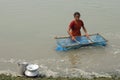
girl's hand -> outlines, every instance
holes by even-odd
[[[86,37],[89,38],[89,34],[87,33],[85,33]]]
[[[71,40],[75,40],[75,37],[74,36],[70,37],[73,39]]]

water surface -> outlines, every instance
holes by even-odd
[[[12,71],[17,72],[17,62],[22,61],[26,61],[39,64],[42,68],[45,73],[47,74],[62,76],[79,76],[82,74],[84,75],[110,73],[120,73],[120,34],[120,26],[119,22],[120,20],[120,13],[119,9],[120,5],[119,6],[120,1],[118,0],[0,0],[0,70],[3,71],[9,70]],[[61,36],[67,35],[66,31],[69,23],[73,18],[72,14],[76,11],[78,11],[82,14],[81,19],[83,20],[86,27],[89,33],[99,33],[105,37],[108,41],[108,45],[105,47],[86,47],[66,52],[56,52],[55,50],[56,44],[54,38],[54,36],[58,35]]]

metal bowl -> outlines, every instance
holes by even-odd
[[[39,68],[40,67],[36,64],[29,64],[26,68],[28,71],[33,72],[37,71]]]
[[[25,74],[27,77],[37,77],[39,75],[39,71],[32,72],[27,70],[26,69]]]

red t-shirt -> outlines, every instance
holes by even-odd
[[[73,20],[73,22],[72,20],[69,26],[70,29],[72,30],[71,33],[73,36],[81,36],[81,31],[80,30],[83,25],[84,27],[84,24],[82,20],[77,21]]]

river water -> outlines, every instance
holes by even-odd
[[[40,66],[42,71],[49,76],[51,75],[56,76],[63,76],[78,77],[81,75],[85,76],[92,75],[96,75],[100,74],[104,75],[113,73],[120,74],[120,19],[120,9],[119,11],[120,5],[119,6],[120,0],[0,0],[0,68],[1,72],[4,71],[12,71],[17,73],[17,62],[22,61],[26,61],[32,63],[36,63]],[[73,13],[78,10],[81,14],[81,19],[83,20],[85,25],[87,29],[90,34],[96,33],[100,33],[103,36],[108,40],[107,44],[109,44],[105,47],[85,47],[78,49],[65,52],[56,52],[55,49],[56,45],[56,41],[54,39],[55,36],[62,36],[67,35],[66,31],[69,23],[73,18]]]

